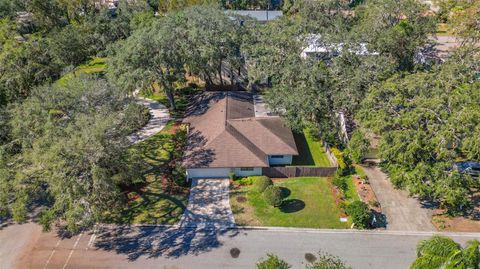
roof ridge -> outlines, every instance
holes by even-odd
[[[231,134],[233,136],[243,145],[257,156],[264,156],[264,158],[262,161],[260,157],[258,158],[263,162],[268,165],[268,163],[266,159],[267,155],[267,154],[258,147],[252,142],[233,126],[227,121],[226,122],[226,128],[225,130]]]
[[[284,144],[285,145],[291,149],[295,151],[297,151],[298,150],[292,147],[287,143],[279,136],[269,128],[262,123],[262,121],[256,118],[254,119],[265,129]],[[264,119],[268,119],[268,117],[266,118],[261,118]],[[280,120],[282,119],[280,118],[279,118]]]

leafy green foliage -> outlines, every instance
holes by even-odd
[[[263,196],[265,200],[270,206],[277,207],[281,206],[283,201],[282,192],[280,188],[276,186],[270,185],[263,191]]]
[[[370,224],[371,216],[371,212],[366,203],[359,201],[355,201],[346,206],[345,210],[348,215],[352,217],[353,222],[354,222],[356,227],[363,229],[368,228]]]
[[[459,52],[448,62],[430,72],[423,72],[402,76],[396,76],[382,84],[372,88],[364,103],[359,116],[363,125],[381,136],[380,147],[380,155],[391,180],[395,185],[408,189],[410,193],[418,195],[422,198],[438,200],[454,214],[467,208],[469,189],[476,184],[470,177],[452,170],[452,166],[455,161],[465,159],[480,161],[478,138],[478,129],[480,125],[480,83],[475,77],[480,55],[479,50],[467,50]]]
[[[370,147],[370,143],[368,139],[366,137],[365,139],[365,134],[359,130],[355,130],[357,131],[354,131],[349,141],[345,150],[345,153],[348,158],[355,163],[361,163],[363,157],[368,151]]]
[[[132,109],[136,104],[121,91],[111,87],[104,81],[81,77],[66,81],[65,85],[48,85],[35,89],[32,96],[23,102],[12,107],[12,135],[18,145],[22,150],[21,157],[14,163],[16,172],[14,176],[0,179],[10,181],[11,210],[15,220],[22,221],[26,216],[26,208],[30,202],[45,200],[48,204],[45,215],[41,220],[44,226],[48,227],[50,221],[60,219],[66,222],[69,229],[75,231],[98,220],[103,211],[115,209],[121,204],[120,186],[127,186],[142,179],[138,173],[140,164],[124,153],[129,144],[125,137],[146,121],[133,117],[141,117],[145,114],[137,113],[138,109]],[[136,113],[131,116],[125,113]]]
[[[337,257],[327,253],[320,253],[319,256],[316,261],[310,264],[307,264],[306,268],[309,269],[351,269],[351,267],[347,266],[341,259]]]
[[[256,268],[259,269],[288,269],[292,267],[288,264],[288,263],[283,260],[281,260],[278,256],[271,254],[267,254],[266,258],[258,262],[257,261]]]
[[[272,185],[273,185],[273,181],[268,177],[264,176],[259,176],[261,177],[257,177],[254,182],[254,186],[255,190],[261,193],[261,192],[265,191],[266,188]]]
[[[322,2],[296,1],[293,14],[268,24],[253,29],[251,38],[246,40],[243,48],[248,54],[247,62],[249,82],[257,82],[267,79],[271,87],[267,90],[266,101],[271,108],[282,112],[289,126],[297,130],[310,127],[320,131],[323,140],[332,144],[338,144],[338,116],[336,112],[341,111],[348,115],[355,115],[369,87],[388,78],[398,70],[413,70],[415,50],[427,43],[428,37],[435,29],[429,18],[423,15],[426,11],[425,7],[414,0],[403,1],[387,0],[371,0],[352,8],[344,1],[331,0]],[[314,45],[327,48],[339,46],[343,48],[333,56],[301,58],[303,48]],[[362,55],[356,52],[362,43],[372,55]],[[318,37],[317,44],[312,44],[312,37]],[[406,19],[402,20],[398,14],[404,14]],[[350,12],[357,16],[345,16]]]
[[[344,192],[348,189],[348,187],[347,183],[346,178],[340,175],[336,174],[333,179],[332,182],[333,185]]]
[[[468,241],[466,247],[462,249],[462,247],[451,239],[444,236],[437,236],[437,235],[422,241],[417,246],[417,259],[412,264],[410,268],[415,269],[420,268],[424,269],[455,268],[477,268],[480,264],[480,255],[479,250],[480,242],[476,240]]]

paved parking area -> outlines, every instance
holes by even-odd
[[[190,194],[188,206],[183,215],[179,225],[182,227],[208,227],[210,226],[219,228],[228,227],[235,227],[235,221],[230,207],[229,198],[229,179],[193,179]]]
[[[395,189],[388,179],[386,174],[381,171],[378,167],[363,167],[369,179],[371,185],[382,207],[382,210],[386,217],[387,225],[387,230],[408,231],[434,231],[436,230],[431,221],[432,211],[421,204],[419,200],[408,196],[406,191]]]

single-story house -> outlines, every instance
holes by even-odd
[[[345,45],[344,43],[330,43],[326,42],[322,39],[321,35],[315,34],[307,35],[305,39],[306,45],[302,50],[301,57],[305,59],[309,57],[314,57],[322,59],[327,59],[338,56],[341,54],[344,49]],[[360,43],[355,45],[351,44],[348,51],[356,55],[361,56],[376,56],[380,53],[373,51],[369,51],[367,47],[367,43]]]
[[[274,165],[288,165],[292,163],[292,156],[299,155],[291,129],[287,127],[281,117],[274,115],[267,115],[263,110],[256,114],[253,95],[246,92],[206,92],[197,96],[193,101],[184,121],[188,126],[188,142],[183,162],[188,178],[213,178],[228,177],[231,172],[238,176],[262,175],[262,168]]]

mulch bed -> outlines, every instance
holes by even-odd
[[[334,186],[332,182],[332,178],[328,178],[330,189],[335,200],[335,203],[340,210],[340,217],[343,218],[349,217],[348,216],[342,206],[344,202],[344,198],[340,191]]]
[[[368,205],[370,209],[375,211],[379,213],[382,212],[381,206],[377,199],[377,198],[370,184],[364,182],[359,176],[355,175],[352,178],[358,194],[359,194],[361,201],[362,201]]]

